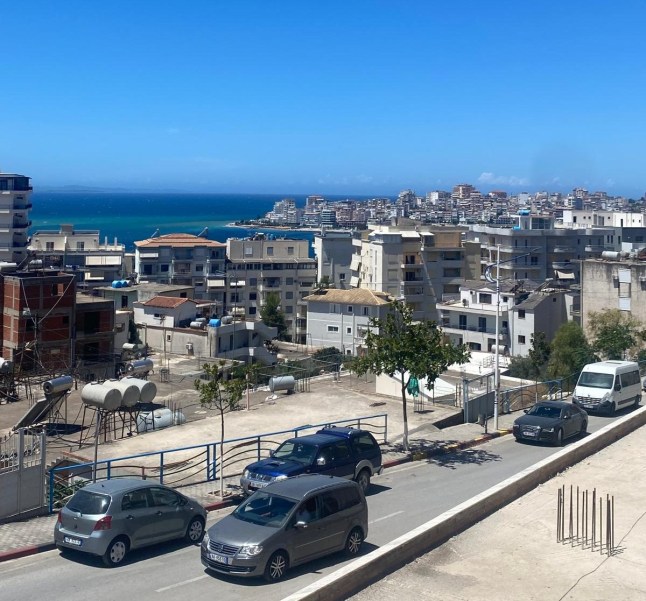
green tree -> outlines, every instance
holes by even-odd
[[[219,460],[220,488],[220,494],[224,497],[223,446],[225,435],[225,428],[224,413],[239,409],[241,399],[246,386],[246,380],[239,378],[227,379],[224,370],[226,362],[222,360],[217,364],[203,364],[204,378],[195,380],[194,385],[199,394],[200,405],[209,409],[216,409],[220,415],[220,456]]]
[[[516,356],[511,358],[507,372],[510,377],[525,379],[535,379],[535,369],[534,365],[529,357]]]
[[[140,344],[141,342],[137,328],[135,323],[133,319],[129,319],[128,326],[128,343],[135,343]]]
[[[426,378],[428,387],[453,363],[466,363],[470,356],[468,349],[463,345],[455,346],[445,340],[442,330],[433,322],[425,322],[414,321],[412,308],[400,301],[394,301],[391,306],[391,310],[384,319],[371,318],[365,340],[365,353],[354,361],[353,366],[359,376],[370,371],[378,375],[384,373],[392,377],[397,374],[400,378],[404,428],[403,439],[404,450],[409,451],[406,393],[411,378],[419,379]]]
[[[565,323],[558,329],[552,342],[550,356],[547,367],[547,374],[549,378],[565,378],[569,376],[577,377],[583,367],[588,363],[595,361],[594,352],[587,340],[582,329],[577,323],[571,321]]]
[[[280,340],[285,340],[287,329],[285,318],[285,314],[280,309],[280,298],[279,294],[272,292],[267,295],[266,302],[262,307],[260,313],[261,321],[266,325],[270,327],[276,327],[278,331],[276,336]]]
[[[592,339],[592,346],[596,353],[611,360],[620,360],[624,358],[626,351],[630,350],[632,354],[637,354],[639,347],[644,339],[645,335],[640,322],[629,314],[618,309],[612,309],[601,312],[590,312],[589,317],[589,329]]]
[[[531,335],[531,347],[529,351],[529,358],[534,369],[534,377],[539,378],[545,372],[546,366],[549,360],[551,349],[544,332],[536,332]]]

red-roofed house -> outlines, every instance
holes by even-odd
[[[163,326],[167,328],[186,327],[196,318],[197,308],[197,304],[194,300],[186,298],[161,296],[156,296],[144,302],[133,302],[134,316],[135,323],[153,326]]]

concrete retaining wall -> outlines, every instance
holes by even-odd
[[[328,601],[344,599],[429,551],[511,502],[517,499],[558,473],[606,447],[646,423],[646,406],[635,411],[549,457],[430,521],[329,575],[315,583],[288,597],[283,601]]]

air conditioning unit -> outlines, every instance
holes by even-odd
[[[464,307],[468,307],[469,305],[469,301],[467,299],[463,299],[462,303]]]

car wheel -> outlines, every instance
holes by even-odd
[[[362,530],[358,527],[355,527],[349,534],[346,540],[345,549],[346,555],[351,556],[356,556],[359,552],[363,543],[364,538]]]
[[[580,431],[580,435],[582,436],[587,433],[587,421],[583,421],[582,426]]]
[[[272,554],[267,563],[265,568],[264,575],[265,580],[272,582],[278,581],[284,577],[288,567],[288,557],[284,551],[277,551]]]
[[[555,446],[559,447],[563,445],[563,432],[560,428],[556,430],[555,437],[555,443],[554,441]]]
[[[123,537],[118,537],[111,542],[102,558],[105,565],[109,567],[117,566],[123,562],[128,552],[128,541]]]
[[[204,536],[204,523],[201,517],[193,517],[189,524],[185,535],[185,539],[188,543],[193,545],[201,543]]]
[[[363,468],[357,477],[356,481],[359,485],[364,493],[366,492],[370,485],[370,472],[367,468]]]
[[[635,399],[634,404],[634,408],[636,409],[638,408],[640,404],[641,398],[642,397],[638,396]]]

